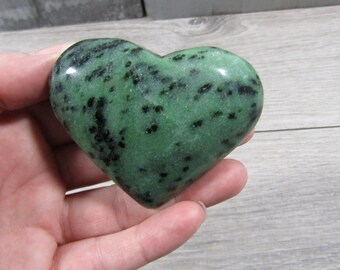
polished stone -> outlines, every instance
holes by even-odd
[[[254,127],[260,116],[263,104],[262,84],[255,70],[248,62],[232,53],[218,48],[210,47],[201,47],[180,51],[161,57],[130,42],[118,39],[96,39],[81,41],[64,52],[55,64],[50,81],[50,101],[56,116],[75,141],[92,159],[97,165],[131,196],[146,207],[158,207],[176,195],[234,149]]]

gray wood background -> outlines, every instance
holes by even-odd
[[[238,196],[208,210],[208,218],[197,234],[177,251],[143,268],[147,270],[171,270],[175,269],[208,270],[222,269],[231,270],[273,269],[278,270],[340,270],[340,85],[340,6],[329,7],[255,13],[158,21],[142,19],[89,24],[0,33],[0,50],[32,51],[49,45],[96,37],[119,37],[128,39],[161,54],[194,46],[211,45],[228,49],[248,59],[258,71],[263,82],[265,91],[265,107],[254,138],[251,142],[233,152],[230,157],[242,160],[249,169],[249,181],[244,191]]]
[[[0,30],[13,30],[33,28],[45,26],[51,26],[82,23],[98,21],[103,21],[124,19],[131,18],[138,18],[144,16],[142,0],[98,0],[94,1],[90,0],[71,0],[67,1],[63,0],[0,0]]]
[[[300,8],[314,7],[336,5],[340,5],[340,0],[208,0],[163,0],[144,0],[147,14],[149,16],[156,19],[162,19],[177,18],[199,16],[207,16],[236,13],[253,12],[273,10],[291,9]]]

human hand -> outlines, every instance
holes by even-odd
[[[240,192],[246,182],[247,176],[246,170],[240,162],[233,160],[223,160],[178,196],[160,209],[155,210],[145,209],[134,201],[115,185],[65,196],[65,191],[109,180],[72,141],[54,116],[48,101],[48,79],[53,65],[58,56],[63,50],[63,46],[55,46],[32,54],[16,53],[0,54],[0,134],[0,269],[32,269],[36,270],[91,269],[135,269],[171,252],[177,248],[191,237],[205,219],[204,205],[210,206],[228,199]]]

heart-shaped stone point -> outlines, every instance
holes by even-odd
[[[50,102],[57,118],[82,150],[117,184],[134,199],[146,207],[158,207],[175,196],[233,150],[247,135],[253,129],[259,118],[263,107],[263,94],[262,85],[256,71],[248,62],[232,53],[215,47],[202,47],[179,51],[161,57],[130,42],[119,39],[93,39],[80,41],[65,51],[57,61],[53,69],[50,81]]]

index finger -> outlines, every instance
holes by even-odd
[[[13,110],[20,109],[37,103],[48,98],[48,81],[53,66],[58,57],[67,46],[63,45],[58,45],[33,53],[0,53],[0,111]]]

